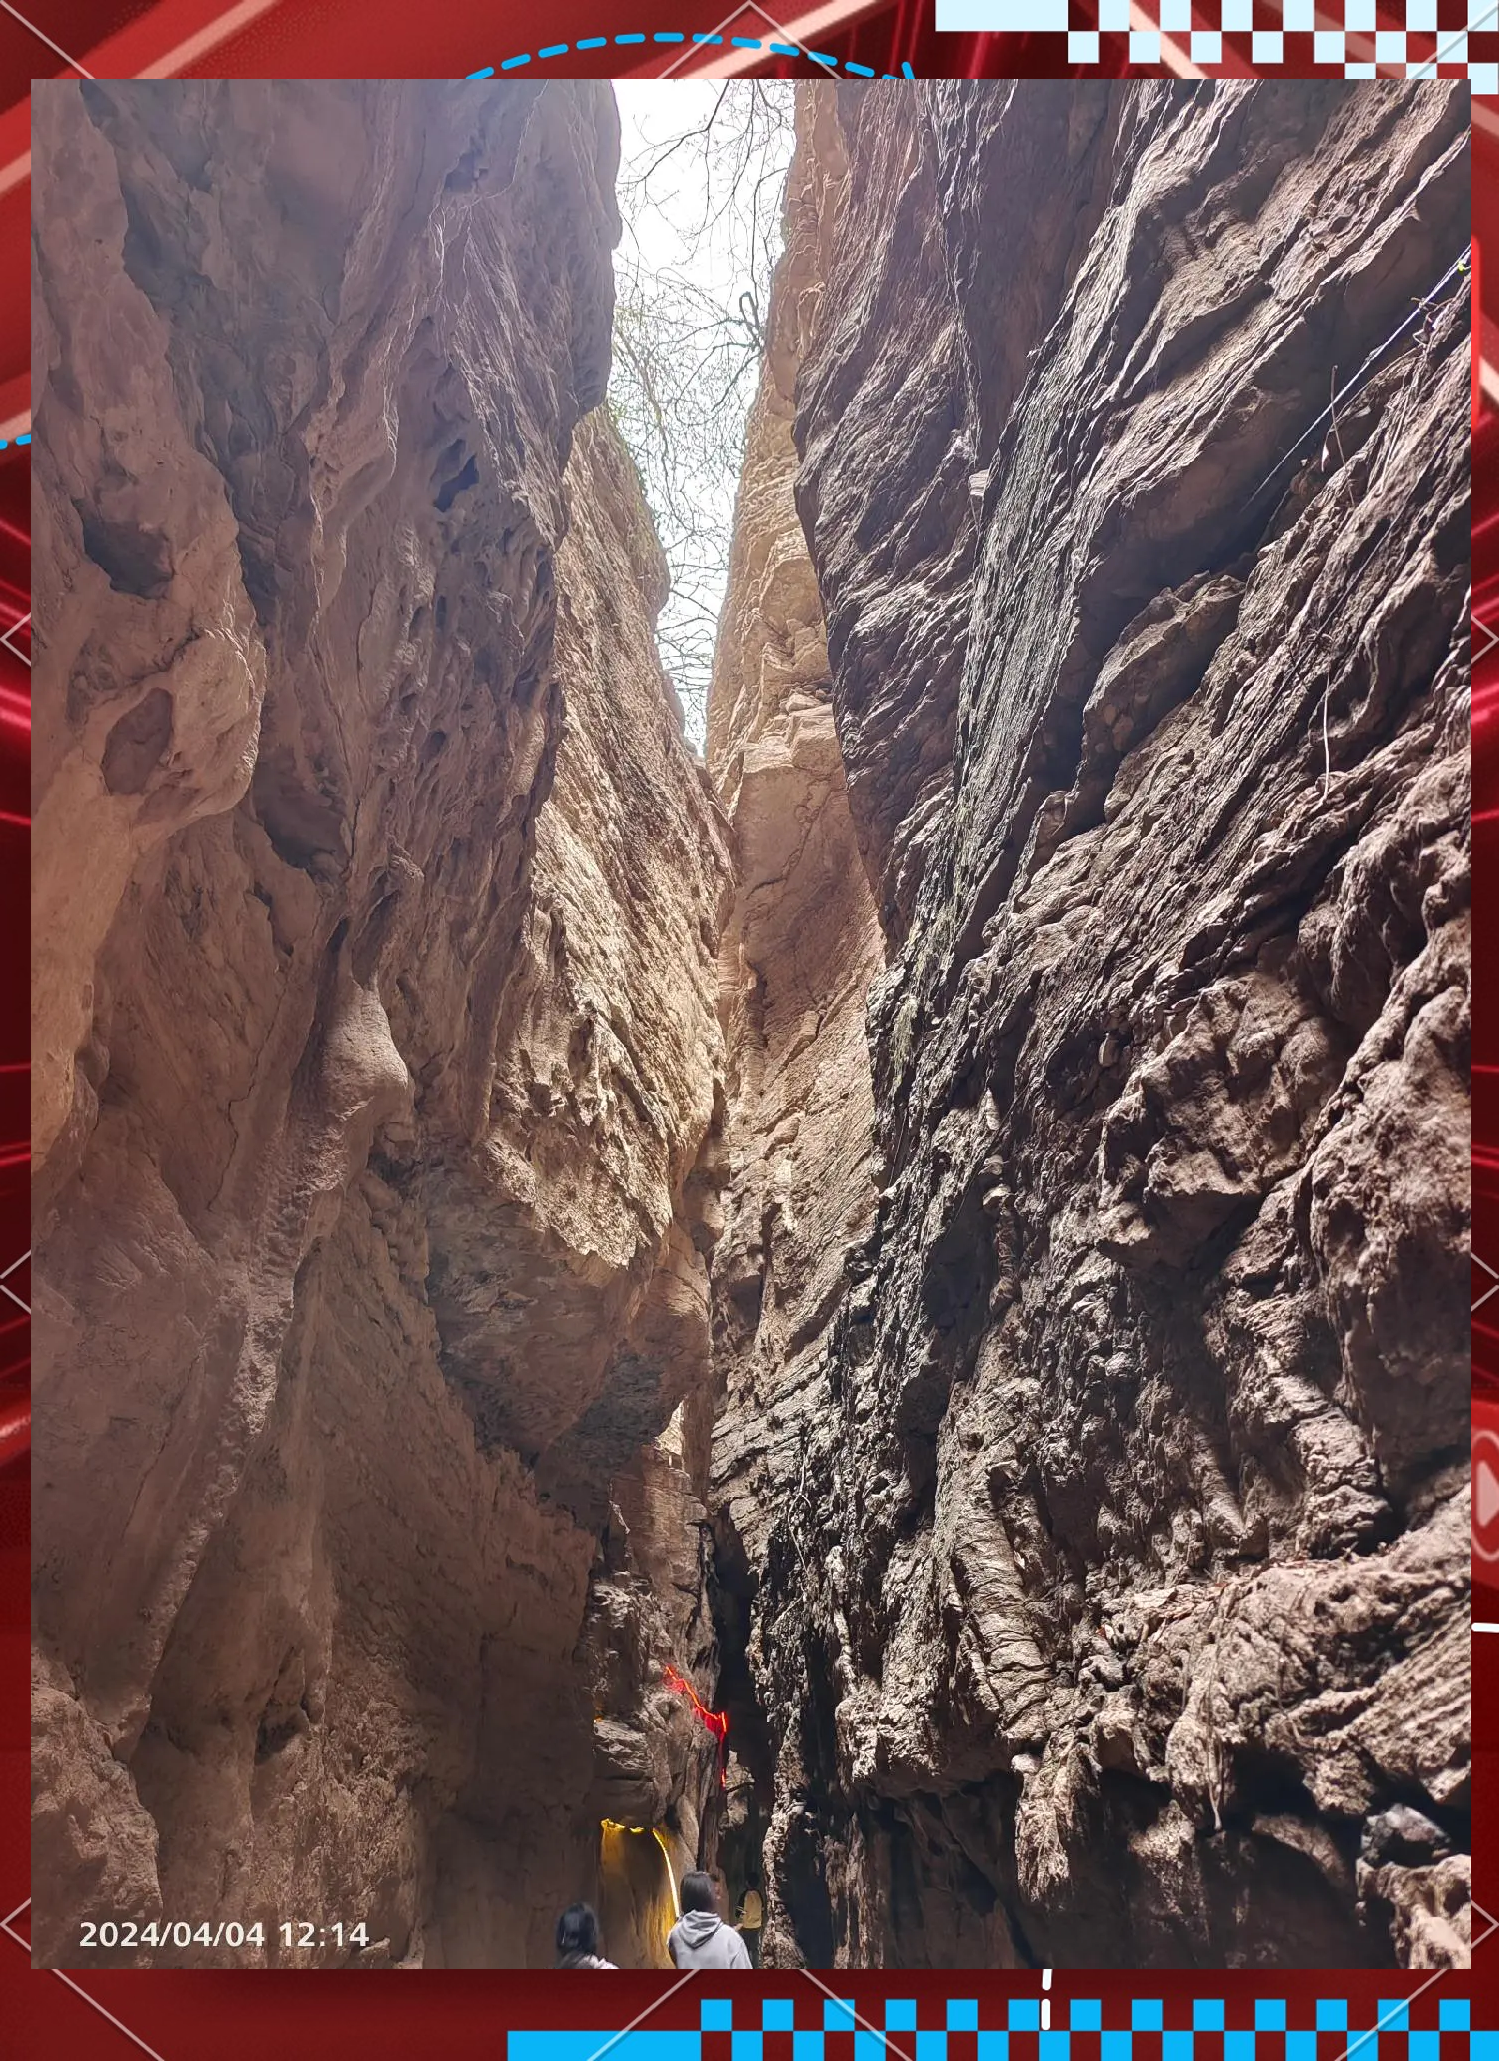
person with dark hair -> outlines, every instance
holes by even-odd
[[[588,1904],[579,1903],[568,1907],[559,1918],[556,1931],[557,1965],[559,1969],[609,1969],[616,1966],[599,1955],[600,1938],[596,1914]]]
[[[674,1966],[685,1969],[750,1969],[752,1962],[740,1933],[724,1923],[718,1914],[716,1888],[710,1875],[696,1870],[684,1875],[680,1888],[682,1916],[669,1935],[668,1950]]]

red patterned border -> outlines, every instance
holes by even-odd
[[[13,1921],[0,1940],[0,2051],[115,2057],[142,2051],[178,2061],[210,2049],[228,2061],[355,2054],[373,2061],[435,2050],[454,2056],[495,2056],[506,2026],[573,2028],[581,2016],[623,2026],[644,2012],[661,2029],[697,2027],[701,1991],[654,1975],[619,1974],[606,1990],[581,1992],[573,1975],[427,1972],[417,1984],[379,1983],[353,1973],[99,1973],[76,1979],[32,1970],[24,1947],[29,1811],[27,1772],[28,1492],[23,1473],[0,1467],[0,1915]],[[354,26],[363,68],[413,76],[461,76],[498,56],[500,36],[523,45],[529,26],[516,12],[459,0],[443,10],[412,9],[404,0],[285,0],[265,11],[243,0],[244,28],[191,67],[208,76],[342,76]],[[871,6],[852,0],[818,45],[871,67],[977,77],[1129,71],[1127,39],[1104,37],[1099,66],[1058,65],[1055,38],[934,36],[928,0]],[[22,273],[28,197],[26,80],[49,63],[27,31],[0,14],[0,260],[14,289],[0,300],[0,424],[29,406]],[[226,13],[217,0],[35,0],[22,10],[103,75],[134,75]],[[24,1065],[21,847],[30,728],[8,725],[0,738],[0,827],[10,868],[2,944],[14,976],[0,999],[1,1069]],[[1226,2001],[1228,2026],[1251,2026],[1255,1997],[1284,1997],[1293,2026],[1330,1987],[1324,1975],[1152,1973],[1147,1987],[1164,2000],[1168,2027],[1204,1989]],[[1495,1071],[1478,1075],[1474,1236],[1499,1267],[1499,1064],[1482,960],[1477,971],[1480,1062]],[[28,465],[12,440],[0,456],[0,631],[15,625],[29,607]],[[1475,431],[1475,618],[1499,621],[1499,419],[1487,414]],[[1486,1854],[1499,1850],[1492,1715],[1499,1702],[1499,1635],[1478,1639],[1478,1894],[1491,1909],[1498,1900]],[[1499,814],[1499,641],[1479,660],[1475,729],[1476,837],[1479,874],[1487,876]],[[25,1130],[19,1122],[21,1072],[0,1071],[0,1231],[0,1267],[25,1244]],[[1411,2027],[1435,2027],[1437,1998],[1469,1994],[1467,1978],[1344,1974],[1332,1984],[1366,2026],[1388,1998],[1412,1996]],[[898,1973],[836,1976],[835,1989],[878,2025],[885,1995],[916,1997],[924,2026],[955,1985],[952,1975]],[[1052,1992],[1062,2025],[1071,1994],[1102,1997],[1105,2024],[1127,2024],[1136,1975],[1058,1976]],[[1036,1974],[962,1976],[987,2025],[1002,2022],[1001,1998],[1037,1995]],[[24,1320],[0,1322],[0,1404],[28,1391]],[[596,0],[552,0],[536,37],[587,35],[600,16]],[[1499,1296],[1475,1321],[1475,1366],[1499,1398]],[[0,688],[30,706],[25,629],[0,646]],[[1490,178],[1482,149],[1475,212],[1493,209],[1499,246],[1499,142]],[[736,1977],[736,1995],[786,1994],[797,1977]],[[1224,74],[1248,75],[1248,50],[1226,37]],[[1347,2041],[1320,2035],[1317,2061],[1340,2061]],[[1033,2061],[1035,2034],[1017,2036],[1014,2061]],[[1499,37],[1474,37],[1472,55],[1499,54]],[[670,52],[644,61],[641,72],[663,69]],[[1152,2061],[1148,2033],[1136,2061]]]

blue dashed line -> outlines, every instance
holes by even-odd
[[[840,60],[829,54],[804,50],[794,44],[776,42],[766,45],[762,40],[734,36],[729,39],[732,48],[758,50],[767,48],[773,54],[790,57],[804,56],[811,62],[833,69],[839,68]],[[521,53],[501,61],[499,71],[506,72],[528,65],[533,61],[531,53]],[[851,60],[840,61],[844,69],[859,78],[874,79],[877,75],[872,69]],[[683,32],[653,32],[650,40],[658,44],[679,44],[688,40]],[[574,47],[580,52],[608,47],[610,38],[600,36],[579,40]],[[690,39],[694,45],[722,46],[724,39],[718,34],[693,32]],[[542,48],[536,55],[542,61],[566,54],[570,46],[565,42]],[[644,32],[617,35],[612,39],[617,46],[642,45],[647,38]],[[495,67],[489,66],[465,76],[469,82],[496,77]],[[901,74],[906,80],[914,80],[915,74],[909,62],[904,62]],[[17,443],[29,443],[30,437],[16,438]],[[895,74],[883,74],[885,80],[895,79]]]

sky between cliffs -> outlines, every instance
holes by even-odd
[[[617,302],[609,403],[639,469],[671,573],[672,590],[657,627],[661,657],[683,703],[688,741],[702,751],[713,640],[723,599],[745,420],[759,375],[757,327],[765,318],[771,272],[781,247],[781,209],[792,144],[792,87],[784,82],[700,81],[615,82],[622,132],[619,202],[624,228],[615,259]]]

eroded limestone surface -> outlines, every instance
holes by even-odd
[[[826,618],[830,681],[806,713],[779,717],[784,642],[819,657],[807,603],[790,619],[771,565],[801,566],[785,515],[785,447],[751,439],[714,712],[715,767],[744,767],[737,811],[767,848],[800,853],[829,699],[852,824],[889,956],[869,990],[867,1075],[842,974],[857,888],[808,900],[801,871],[742,883],[731,931],[772,941],[732,1009],[731,1188],[714,1298],[728,1388],[713,1453],[726,1679],[739,1681],[768,1881],[767,1954],[781,1962],[911,1965],[1460,1962],[1467,1953],[1467,456],[1467,135],[1460,91],[943,82],[815,89],[803,110],[767,392],[795,396],[796,498]],[[1332,392],[1405,323],[1353,399],[1314,430]],[[848,1099],[815,1108],[802,1081],[823,1049]],[[799,1205],[823,1242],[816,1278],[800,1256]],[[879,1193],[866,1231],[857,1206],[872,1166]],[[872,1076],[872,1158],[856,1131]],[[825,1239],[849,1236],[837,1289]]]

